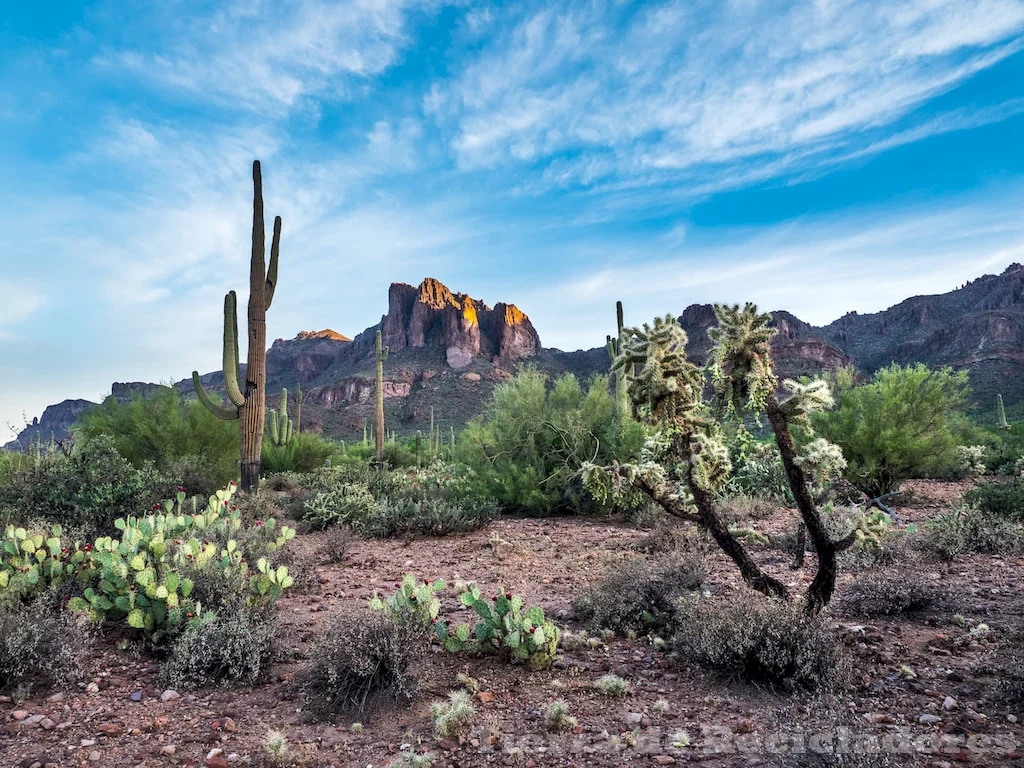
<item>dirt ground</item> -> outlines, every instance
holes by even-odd
[[[335,613],[361,611],[376,589],[387,593],[406,571],[425,578],[473,579],[486,591],[505,587],[542,606],[557,623],[571,627],[571,602],[583,588],[631,556],[650,533],[622,523],[580,518],[499,519],[481,531],[447,538],[355,542],[343,564],[318,566],[319,588],[279,601],[281,659],[265,686],[167,694],[155,661],[104,637],[85,664],[93,676],[76,691],[0,702],[0,766],[210,766],[263,764],[267,730],[281,730],[300,765],[384,767],[408,744],[436,755],[435,766],[597,766],[697,764],[704,766],[1024,766],[1024,693],[999,677],[999,663],[1024,652],[1012,631],[1024,628],[1024,560],[978,555],[947,563],[929,560],[920,565],[924,578],[945,585],[956,598],[951,604],[919,613],[870,620],[843,612],[843,595],[852,580],[878,571],[843,571],[830,616],[842,634],[856,671],[852,687],[832,696],[781,695],[719,680],[677,661],[646,639],[615,638],[583,649],[563,650],[552,669],[534,672],[490,658],[445,654],[435,644],[419,668],[420,692],[410,705],[380,713],[357,734],[346,724],[310,723],[293,683],[323,620]],[[433,739],[429,708],[455,687],[459,672],[480,682],[472,734],[461,742]],[[914,500],[897,511],[912,524],[955,501],[964,488],[954,483],[914,482]],[[750,544],[761,564],[796,590],[813,576],[813,554],[801,571],[788,568],[790,555],[766,545]],[[554,700],[564,700],[580,724],[574,733],[557,737],[545,733],[544,710]],[[716,554],[708,590],[719,595],[743,588],[733,566]],[[592,683],[609,672],[628,680],[631,692],[623,698],[601,697]],[[782,510],[751,525],[768,534],[793,526],[793,512]],[[316,552],[324,534],[300,535],[300,547]],[[969,633],[981,621],[992,631]],[[456,605],[449,590],[444,605]]]

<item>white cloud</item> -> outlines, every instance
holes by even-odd
[[[45,299],[43,293],[39,290],[25,283],[0,280],[0,340],[8,340],[15,337],[16,329],[23,328],[27,320],[45,305]]]
[[[315,0],[282,0],[278,2],[233,2],[223,3],[212,16],[181,14],[178,5],[168,5],[156,19],[161,26],[159,45],[108,49],[93,62],[107,72],[132,74],[155,86],[189,94],[202,100],[245,111],[282,114],[298,106],[304,98],[325,93],[338,98],[356,86],[361,79],[377,75],[394,63],[410,40],[405,26],[411,13],[434,6],[430,0],[349,0],[328,3]]]
[[[628,179],[651,171],[663,175],[740,162],[763,165],[812,151],[840,148],[902,118],[929,99],[1017,51],[1024,45],[1024,4],[1018,0],[921,0],[899,3],[851,1],[790,3],[670,2],[634,9],[607,2],[565,3],[517,18],[512,10],[492,23],[496,41],[470,60],[455,82],[432,90],[427,106],[448,131],[460,167],[489,167],[523,161],[551,163],[547,183],[585,183],[598,177],[572,166],[592,167],[599,152],[603,162]]]

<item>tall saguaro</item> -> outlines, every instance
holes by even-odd
[[[383,466],[383,454],[385,434],[383,383],[383,362],[387,359],[389,348],[382,345],[381,331],[377,330],[375,342],[376,362],[376,391],[375,414],[375,437],[376,459],[378,466]]]
[[[630,410],[629,398],[627,390],[626,372],[624,368],[615,368],[614,364],[617,358],[621,353],[621,348],[624,325],[623,305],[621,301],[616,301],[617,333],[615,337],[606,336],[606,347],[613,366],[615,404],[617,413],[623,418],[628,417]]]
[[[269,268],[266,268],[264,212],[260,161],[253,161],[254,196],[248,315],[248,349],[244,394],[239,384],[239,357],[236,296],[233,290],[225,296],[224,321],[223,369],[226,392],[231,404],[228,408],[214,403],[203,387],[198,372],[193,370],[193,384],[200,400],[214,415],[226,420],[239,419],[240,426],[241,488],[246,491],[258,490],[265,419],[266,351],[266,312],[271,305],[278,280],[278,261],[282,221],[279,216],[275,218]]]

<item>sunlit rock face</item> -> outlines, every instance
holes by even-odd
[[[512,304],[498,303],[493,309],[482,302],[462,293],[454,293],[435,278],[427,278],[417,287],[400,283],[392,284],[389,291],[389,308],[381,323],[382,340],[393,352],[408,348],[434,347],[443,351],[445,360],[451,368],[458,370],[468,367],[477,356],[485,355],[499,365],[534,355],[540,348],[540,340],[528,317]]]

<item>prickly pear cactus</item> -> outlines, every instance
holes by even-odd
[[[477,612],[480,619],[471,630],[467,623],[452,627],[445,621],[436,622],[435,630],[445,649],[452,652],[465,651],[496,652],[509,658],[524,661],[533,669],[548,667],[554,658],[560,637],[559,629],[545,617],[543,610],[536,606],[526,608],[520,596],[502,590],[492,596],[490,605],[474,583],[459,595],[459,602]]]
[[[61,582],[66,577],[68,548],[62,545],[63,531],[59,525],[55,525],[47,531],[34,531],[10,525],[5,528],[0,544],[0,602],[21,602],[46,589],[52,584]]]
[[[437,622],[440,609],[440,602],[436,595],[445,589],[445,581],[439,580],[419,582],[412,574],[406,574],[401,583],[396,583],[396,592],[385,598],[376,595],[368,603],[372,610],[378,611],[399,624],[426,627]]]

